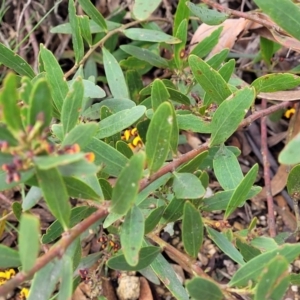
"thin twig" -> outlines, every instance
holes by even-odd
[[[270,170],[268,158],[267,132],[267,118],[265,115],[261,120],[261,150],[263,161],[264,177],[264,181],[266,190],[266,194],[268,209],[268,218],[269,232],[271,237],[275,237],[276,235],[276,227],[274,211],[274,202],[272,194],[271,185]],[[262,108],[265,109],[267,108],[267,101],[266,99],[262,99]]]
[[[240,11],[233,10],[223,6],[211,0],[203,0],[201,1],[212,7],[231,16],[231,15],[234,16],[247,19],[262,25],[268,28],[269,29],[274,29],[279,32],[284,33],[284,31],[279,27],[275,24],[264,19],[252,13],[247,13]]]
[[[158,21],[165,22],[170,22],[169,20],[165,18],[156,17],[152,17],[145,20],[138,20],[128,23],[108,32],[101,40],[94,45],[90,47],[90,48],[86,53],[79,63],[74,65],[70,70],[66,72],[64,76],[65,78],[66,79],[76,71],[79,66],[84,64],[86,61],[91,55],[98,47],[103,47],[104,43],[112,36],[117,33],[121,33],[122,31],[126,29],[137,25],[144,22]]]

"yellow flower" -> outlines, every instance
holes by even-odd
[[[127,142],[129,147],[130,147],[132,151],[133,151],[142,147],[143,143],[138,133],[137,128],[132,128],[134,129],[129,129],[125,130],[121,138],[123,140]]]
[[[291,108],[287,110],[284,114],[285,117],[289,119],[289,117],[290,119],[292,115],[295,114],[295,108]]]
[[[20,290],[20,295],[21,299],[27,299],[29,295],[29,289],[27,288],[22,288],[21,292]]]

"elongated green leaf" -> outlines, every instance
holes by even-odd
[[[57,283],[61,274],[63,265],[63,259],[57,259],[45,265],[42,269],[35,273],[30,289],[28,300],[35,300],[37,299],[42,300],[46,300],[50,299],[52,294],[55,289]]]
[[[198,82],[209,96],[214,99],[215,103],[221,104],[225,99],[231,95],[231,92],[226,82],[218,72],[210,67],[209,65],[200,58],[194,55],[190,55],[189,60],[189,64],[197,82]]]
[[[210,124],[210,122],[205,121],[197,116],[192,114],[188,114],[184,115],[177,115],[178,127],[183,130],[189,130],[196,133],[211,133]]]
[[[206,227],[207,230],[210,237],[219,248],[234,261],[241,265],[241,266],[245,265],[245,263],[241,254],[240,253],[226,237],[221,233],[209,227]]]
[[[102,49],[103,55],[103,62],[106,76],[110,90],[112,94],[115,98],[129,98],[128,88],[127,87],[125,78],[121,68],[119,64],[115,58],[107,49],[103,47]]]
[[[127,45],[123,45],[119,47],[127,53],[143,61],[145,61],[156,67],[161,68],[168,68],[169,64],[167,60],[147,49],[138,47],[137,46]]]
[[[233,73],[235,66],[235,59],[232,59],[227,62],[219,69],[219,73],[223,78],[227,83],[230,80],[231,76]]]
[[[247,194],[248,194],[256,179],[257,174],[258,170],[258,164],[255,164],[250,170],[240,183],[233,193],[231,198],[228,203],[224,217],[224,218],[228,218],[231,213],[239,206],[243,204],[247,199]]]
[[[232,134],[237,128],[240,123],[243,119],[247,111],[253,102],[255,97],[255,92],[253,88],[248,88],[248,87],[238,91],[225,101],[223,101],[214,114],[211,124],[211,130],[212,134],[210,144],[211,146],[220,144],[226,141]]]
[[[193,54],[201,58],[207,56],[218,42],[219,38],[223,28],[221,25],[220,27],[213,31],[209,36],[205,38],[199,43],[195,46],[191,52],[191,54]]]
[[[174,35],[177,33],[178,29],[183,20],[189,21],[190,12],[189,9],[186,4],[186,0],[179,0],[177,5],[176,12],[174,17],[173,34]]]
[[[262,237],[258,237],[254,238],[251,242],[251,245],[259,249],[264,252],[267,251],[271,251],[278,248],[278,245],[273,238],[261,236]]]
[[[161,31],[147,29],[139,28],[131,28],[123,31],[124,35],[129,38],[133,40],[142,41],[156,42],[159,43],[163,42],[169,44],[175,44],[180,43],[180,39],[177,38],[169,35]]]
[[[76,207],[71,210],[70,223],[70,227],[72,227],[79,223],[82,220],[86,218],[94,212],[96,211],[96,207],[86,206],[79,206],[77,207]],[[62,226],[58,220],[55,220],[47,229],[45,234],[42,237],[42,242],[43,244],[47,244],[51,243],[61,236],[64,230]]]
[[[190,10],[192,14],[199,18],[200,20],[209,25],[218,25],[224,22],[229,16],[228,14],[222,13],[215,10],[209,9],[202,5],[196,5],[190,2],[186,2],[188,3],[186,4]]]
[[[60,222],[63,226],[65,230],[68,228],[71,209],[69,202],[69,199],[66,187],[61,176],[58,171],[57,168],[53,168],[45,170],[41,170],[36,167],[36,172],[38,179],[40,187],[41,188],[46,202],[51,212]]]
[[[27,76],[31,79],[34,78],[35,74],[33,70],[29,64],[21,57],[1,43],[0,44],[0,63],[1,63],[6,66],[10,69],[14,70],[14,71],[23,76]]]
[[[138,193],[139,185],[139,181],[142,177],[143,170],[145,157],[144,153],[142,152],[132,156],[127,165],[123,169],[120,174],[118,178],[115,186],[113,190],[110,211],[119,214],[124,214],[129,211],[136,199]]]
[[[79,116],[82,105],[84,90],[82,81],[81,77],[77,77],[72,86],[65,99],[64,100],[61,113],[61,121],[63,126],[64,134],[65,135],[73,129],[78,121]]]
[[[277,257],[272,259],[265,268],[256,288],[254,300],[269,299],[280,300],[284,298],[284,295],[289,284],[289,273],[288,269],[289,265],[288,261],[282,256]]]
[[[152,86],[151,97],[152,107],[154,112],[157,108],[158,108],[160,104],[170,99],[170,96],[163,82],[159,79],[155,79]]]
[[[38,156],[33,159],[35,163],[38,167],[40,169],[45,170],[62,165],[66,165],[80,160],[80,159],[84,158],[85,153],[77,153],[75,154],[65,154],[58,156]]]
[[[136,266],[139,261],[139,253],[142,246],[143,241],[144,231],[145,224],[144,217],[141,210],[137,206],[133,206],[126,215],[124,223],[123,222],[120,235],[120,239],[122,247],[123,253],[128,264],[132,266]]]
[[[226,190],[228,191],[223,191],[215,193],[212,197],[207,198],[203,199],[203,205],[202,209],[206,211],[222,210],[226,210],[226,209],[231,198],[235,190]],[[253,186],[250,190],[246,197],[248,199],[247,200],[252,198],[258,194],[262,189],[262,188],[257,186]]]
[[[160,105],[155,112],[152,118],[147,132],[146,143],[146,154],[148,166],[149,169],[152,173],[156,171],[162,166],[166,159],[169,152],[170,139],[173,125],[173,116],[171,104],[167,102]]]
[[[75,55],[75,62],[78,64],[80,62],[84,55],[84,50],[83,39],[81,33],[79,21],[76,15],[76,10],[74,2],[74,0],[69,0],[68,11],[69,15],[69,19],[72,32],[72,42]]]
[[[205,190],[201,182],[198,177],[193,174],[187,173],[178,173],[174,172],[173,190],[176,198],[181,199],[195,199],[200,198],[205,194]]]
[[[248,262],[237,271],[234,275],[229,283],[229,286],[247,286],[250,280],[258,281],[259,277],[261,276],[262,272],[271,260],[279,256],[283,256],[289,263],[295,259],[299,255],[300,249],[300,244],[289,244],[287,243],[275,250],[264,253],[254,258]]]
[[[173,222],[179,219],[182,215],[183,214],[184,202],[182,199],[173,198],[168,205],[163,214],[163,223],[166,224]]]
[[[83,9],[90,18],[97,24],[106,31],[107,29],[106,21],[105,20],[101,14],[92,3],[90,0],[78,0],[79,3]]]
[[[23,128],[20,112],[20,109],[17,104],[18,99],[17,88],[17,79],[15,74],[9,73],[5,78],[3,84],[3,88],[0,94],[0,107],[2,111],[2,117],[5,121],[6,125],[12,130],[16,132],[21,131]]]
[[[160,206],[152,211],[148,216],[145,221],[145,234],[146,234],[154,230],[154,229],[159,222],[161,218],[166,207],[167,206]]]
[[[299,200],[300,196],[300,165],[296,165],[298,166],[293,167],[288,176],[287,185],[288,192],[291,197],[296,200]]]
[[[95,174],[99,171],[99,167],[98,167],[92,163],[91,163],[84,158],[82,159],[77,161],[66,165],[58,166],[58,169],[62,176],[69,177],[79,177],[77,178],[83,177],[87,178],[90,175]]]
[[[22,214],[20,222],[19,236],[18,240],[19,242],[19,251],[20,257],[22,264],[22,270],[25,272],[29,271],[34,265],[39,253],[40,247],[39,242],[40,234],[39,230],[40,226],[40,223],[38,218],[32,215],[26,214]]]
[[[10,146],[15,146],[19,143],[18,142],[14,137],[12,133],[10,131],[6,126],[5,124],[1,123],[0,124],[0,140],[5,141],[7,141]]]
[[[151,263],[157,256],[160,252],[160,248],[158,247],[151,246],[147,246],[140,249],[140,258],[138,264],[134,266],[129,265],[125,259],[125,257],[123,254],[114,256],[107,261],[107,266],[112,269],[119,270],[128,271],[139,270],[143,269],[149,265],[151,264]]]
[[[154,0],[150,2],[147,0],[137,0],[134,2],[133,9],[133,14],[137,20],[144,20],[148,18],[157,8],[160,5],[161,1],[162,0]]]
[[[191,103],[188,97],[182,93],[175,89],[170,88],[168,87],[167,89],[170,95],[170,99],[174,101],[178,102],[185,105],[191,105]]]
[[[175,272],[169,262],[160,254],[159,254],[154,261],[150,265],[154,272],[169,290],[175,298],[176,299],[187,300],[190,298],[189,297],[186,291],[179,280]]]
[[[144,106],[139,105],[130,109],[124,110],[116,113],[104,119],[99,122],[99,130],[97,134],[98,139],[102,139],[108,137],[120,132],[121,131],[135,123],[138,120],[142,117],[146,110],[146,107]]]
[[[41,46],[40,51],[43,62],[44,68],[46,71],[46,78],[50,86],[53,101],[55,105],[59,112],[60,112],[62,108],[63,102],[69,90],[67,82],[64,79],[64,75],[60,66],[57,60],[53,54],[42,45]]]
[[[253,0],[263,11],[265,13],[270,16],[273,21],[290,34],[297,39],[300,40],[300,34],[297,29],[300,24],[300,11],[299,7],[291,1],[287,0],[273,0],[275,1],[269,0]]]
[[[131,99],[137,104],[141,103],[143,99],[144,98],[139,95],[140,90],[144,88],[143,82],[141,76],[138,71],[139,70],[133,69],[128,69],[130,70],[126,71],[126,79],[127,85],[129,90],[130,98]]]
[[[90,24],[88,16],[84,16],[83,15],[79,16],[76,16],[78,20],[80,28],[81,33],[83,38],[84,38],[90,47],[92,44],[92,38]]]
[[[42,192],[40,188],[33,186],[32,186],[27,193],[23,201],[22,202],[22,210],[25,211],[30,209],[38,203],[38,202],[42,197]]]
[[[52,103],[51,92],[48,84],[45,79],[39,79],[35,84],[31,93],[29,101],[28,120],[28,124],[33,126],[38,120],[43,122],[42,128],[49,126],[52,118]]]
[[[7,268],[19,267],[21,264],[20,258],[19,256],[19,252],[6,246],[2,244],[0,244],[0,267],[4,269]]]
[[[225,190],[235,189],[243,179],[243,174],[239,163],[236,156],[234,155],[232,151],[228,150],[228,148],[222,145],[213,160],[213,164],[214,170],[215,175],[222,188]]]
[[[92,138],[91,142],[84,148],[84,151],[89,152],[93,152],[95,155],[95,162],[93,162],[97,165],[104,165],[103,171],[108,174],[112,176],[116,176],[117,177],[125,166],[128,161],[128,159],[114,148],[110,146],[104,142],[99,140],[95,138]]]
[[[82,149],[91,141],[91,140],[96,134],[98,130],[98,125],[99,124],[90,122],[88,123],[82,123],[77,125],[72,129],[70,131],[65,137],[62,142],[61,146],[64,147],[64,146],[78,144],[81,150]]]
[[[185,251],[192,257],[196,258],[197,256],[203,241],[203,223],[200,212],[194,206],[191,202],[187,201],[184,205],[183,215],[182,232],[182,239],[184,246]]]
[[[185,49],[187,38],[187,29],[188,21],[189,20],[185,19],[179,24],[177,31],[176,30],[175,35],[179,40],[180,38],[181,42],[177,44],[174,45],[174,58],[176,65],[177,69],[181,70],[185,61]]]
[[[275,74],[268,74],[264,76],[262,76],[257,79],[251,84],[255,89],[257,94],[261,93],[262,92],[273,92],[286,90],[294,88],[300,85],[300,77],[293,74],[283,73],[277,73]],[[299,12],[299,17],[300,15],[300,10]]]
[[[243,240],[239,238],[237,238],[236,241],[236,245],[243,257],[246,262],[247,262],[257,256],[261,254],[261,251],[258,249],[250,245],[246,242]]]
[[[62,276],[61,274],[62,279],[60,284],[59,293],[57,299],[58,300],[62,300],[69,299],[72,297],[73,291],[73,257],[68,256],[70,255],[66,255],[63,257]]]
[[[170,148],[174,156],[176,156],[178,151],[179,133],[179,129],[175,109],[172,103],[171,104],[172,114],[173,122],[170,139]]]
[[[299,133],[287,144],[280,154],[278,159],[280,163],[288,165],[292,165],[295,164],[300,163],[300,153],[299,149],[300,145],[300,133]]]
[[[224,297],[221,290],[218,285],[211,280],[206,279],[206,278],[195,277],[191,280],[187,281],[186,286],[190,296],[194,299],[197,300],[222,300]]]
[[[177,172],[184,173],[192,173],[199,169],[199,167],[203,161],[207,156],[208,155],[208,151],[205,151],[199,154],[187,163],[181,166],[177,169]]]

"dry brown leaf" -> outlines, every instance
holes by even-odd
[[[295,231],[297,226],[296,218],[295,218],[294,214],[290,211],[289,207],[286,202],[286,201],[283,196],[279,195],[275,197],[276,203],[277,201],[278,206],[275,207],[277,212],[282,218],[282,219],[287,227],[292,231]]]
[[[151,289],[148,282],[144,277],[140,277],[140,293],[139,300],[153,300],[153,298],[152,294]]]
[[[234,45],[237,38],[241,32],[245,30],[257,28],[257,27],[262,25],[255,24],[251,21],[243,18],[237,19],[228,19],[224,21],[221,25],[214,26],[210,26],[204,23],[200,25],[194,34],[191,41],[191,45],[197,44],[210,35],[214,31],[218,28],[224,26],[217,45],[213,49],[210,54],[211,56],[219,52],[225,48],[231,49]]]

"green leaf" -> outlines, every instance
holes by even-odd
[[[159,106],[161,104],[166,101],[170,99],[170,96],[167,89],[164,84],[162,80],[159,79],[155,79],[152,85],[151,95],[151,99],[153,111],[155,111]]]
[[[177,169],[177,172],[184,173],[193,173],[198,170],[200,166],[203,161],[207,156],[208,155],[208,151],[205,151],[199,154],[188,162],[189,163],[184,164]]]
[[[92,3],[90,0],[78,0],[79,3],[88,16],[97,24],[103,29],[106,31],[107,31],[107,27],[105,19],[103,17],[99,11]]]
[[[131,45],[124,45],[120,46],[120,49],[133,56],[143,61],[145,61],[149,63],[153,66],[160,68],[168,68],[169,64],[167,60],[147,49]]]
[[[296,167],[295,165],[289,173],[287,181],[287,189],[289,194],[292,198],[296,200],[300,200],[300,165],[297,165]]]
[[[217,284],[211,280],[204,278],[199,277],[195,277],[191,280],[187,280],[186,287],[191,297],[196,300],[220,300],[224,299],[224,295],[223,295],[221,290]]]
[[[139,187],[139,181],[142,177],[144,165],[145,157],[144,152],[139,153],[132,156],[128,163],[123,169],[120,174],[118,178],[115,186],[113,190],[110,211],[119,214],[124,214],[129,211],[129,210],[135,202],[138,193]]]
[[[0,63],[13,70],[22,76],[27,76],[31,79],[35,77],[35,73],[31,67],[23,58],[18,55],[1,43],[0,44]]]
[[[229,49],[225,48],[211,57],[205,62],[214,69],[217,70],[227,57],[229,52]]]
[[[284,148],[280,154],[278,159],[281,164],[291,165],[295,164],[300,163],[300,150],[299,152],[300,144],[300,133],[299,133],[290,141],[288,143]]]
[[[179,135],[179,129],[176,114],[175,109],[172,103],[171,105],[173,122],[172,131],[171,129],[170,144],[170,148],[173,153],[174,156],[177,156],[178,149]]]
[[[129,91],[130,97],[136,104],[142,103],[140,102],[144,99],[139,94],[140,91],[143,87],[143,82],[141,76],[137,70],[135,69],[128,69],[130,70],[126,71],[126,80]]]
[[[107,266],[112,269],[118,270],[129,271],[140,270],[148,266],[157,256],[160,252],[160,248],[158,247],[152,246],[149,246],[141,248],[140,253],[140,258],[138,263],[136,266],[132,266],[128,264],[123,254],[117,255],[114,256],[107,261]]]
[[[227,83],[230,79],[233,73],[235,66],[235,59],[232,59],[227,62],[223,64],[223,66],[219,69],[219,73]]]
[[[26,272],[30,270],[34,265],[38,256],[40,249],[39,241],[40,235],[40,224],[39,219],[35,216],[26,213],[21,215],[18,243],[19,241],[19,253],[22,265],[22,271]]]
[[[48,127],[52,119],[52,103],[51,92],[48,84],[45,79],[40,79],[35,83],[32,91],[30,95],[29,103],[28,118],[28,124],[33,126],[38,120],[43,122],[42,128]]]
[[[258,164],[255,164],[246,175],[237,187],[232,195],[231,199],[230,199],[225,212],[224,218],[227,219],[232,212],[239,206],[243,204],[247,199],[247,194],[248,194],[256,179],[257,174],[258,170]]]
[[[91,141],[91,140],[96,134],[98,130],[98,124],[96,123],[90,122],[88,123],[82,123],[77,125],[72,129],[70,131],[64,138],[62,142],[61,147],[65,147],[63,146],[78,144],[81,150],[82,149]]]
[[[271,64],[271,60],[274,54],[278,49],[276,51],[276,46],[280,46],[279,45],[272,41],[261,36],[260,39],[260,50],[261,56],[264,61],[267,65],[269,68]]]
[[[84,158],[82,159],[77,161],[66,165],[58,166],[58,169],[62,176],[69,177],[79,177],[88,176],[94,174],[95,174],[99,171],[99,167],[95,166],[94,164],[89,162]]]
[[[136,266],[139,261],[139,253],[142,246],[143,241],[144,231],[145,224],[144,217],[141,210],[137,206],[133,206],[125,216],[125,220],[122,226],[120,234],[120,239],[122,247],[123,253],[127,262],[131,266]]]
[[[98,139],[102,139],[108,137],[120,132],[121,131],[135,123],[138,120],[143,116],[146,110],[146,107],[144,106],[139,105],[130,109],[124,110],[116,113],[104,119],[99,122],[99,130],[97,134]]]
[[[179,24],[177,31],[175,33],[177,38],[181,40],[181,42],[177,44],[174,45],[174,58],[176,65],[177,69],[181,70],[183,68],[183,64],[185,61],[185,49],[187,38],[187,29],[188,21],[189,20],[185,19]],[[177,10],[178,12],[178,7]]]
[[[77,77],[72,86],[70,90],[67,94],[65,99],[64,100],[61,112],[61,122],[63,126],[64,134],[65,135],[73,129],[78,121],[79,116],[82,105],[84,90],[82,81],[81,77]]]
[[[98,201],[103,200],[91,187],[84,182],[74,177],[64,177],[63,179],[67,189],[68,195],[72,197],[82,199],[93,200]]]
[[[38,202],[42,197],[42,192],[40,188],[38,187],[32,186],[27,193],[23,201],[22,202],[22,210],[25,211],[29,210],[30,209],[38,203]]]
[[[55,105],[59,112],[62,110],[63,102],[69,90],[67,82],[64,79],[64,74],[57,60],[53,54],[42,45],[41,46],[40,51],[46,73],[46,78],[50,86],[53,101]]]
[[[176,198],[181,199],[196,199],[200,198],[205,195],[205,190],[201,182],[198,177],[193,174],[187,173],[178,173],[174,172],[173,190]]]
[[[216,154],[213,160],[214,173],[221,187],[225,190],[235,189],[240,183],[244,177],[239,163],[236,156],[226,146],[222,145],[219,150]]]
[[[0,244],[0,268],[4,268],[2,269],[9,268],[18,267],[22,264],[21,263],[19,255],[19,252],[6,246],[2,244]]]
[[[13,135],[10,131],[6,126],[5,124],[1,123],[0,124],[0,140],[5,141],[7,141],[10,146],[16,146],[18,145],[18,141],[15,139]]]
[[[165,224],[169,224],[167,223],[173,222],[179,219],[182,215],[183,214],[184,202],[182,199],[178,199],[174,197],[169,203],[163,214],[163,219],[162,223]]]
[[[159,222],[161,218],[166,207],[167,206],[159,206],[159,207],[151,211],[149,215],[147,217],[145,221],[145,234],[149,233],[149,232],[153,231]]]
[[[72,298],[73,290],[73,258],[68,255],[64,255],[63,259],[63,263],[61,277],[61,281],[58,295],[57,300],[61,300],[70,299]]]
[[[37,156],[33,158],[34,161],[38,168],[43,170],[47,170],[58,166],[65,165],[81,160],[86,155],[83,153],[78,153],[74,154],[64,154],[57,156]]]
[[[235,190],[226,190],[228,191],[223,191],[215,193],[212,197],[207,198],[203,199],[203,205],[202,209],[206,211],[222,210],[226,209],[231,198]],[[262,188],[257,186],[253,186],[247,195],[247,200],[252,198],[259,193],[262,189]]]
[[[279,300],[283,299],[289,284],[289,269],[288,271],[289,263],[283,256],[279,256],[272,259],[267,265],[264,269],[257,285],[255,293],[254,300],[266,299]]]
[[[124,35],[130,39],[138,41],[142,41],[155,42],[159,43],[163,42],[167,44],[176,44],[181,42],[178,38],[174,37],[163,32],[162,31],[154,30],[139,28],[131,28],[123,31]]]
[[[103,60],[104,68],[108,84],[113,97],[118,98],[129,98],[128,88],[127,87],[125,78],[121,68],[119,64],[115,58],[107,49],[103,47],[102,49],[103,55]]]
[[[81,16],[76,16],[76,17],[78,20],[80,28],[80,32],[81,32],[83,38],[84,38],[90,47],[92,44],[92,38],[90,25],[90,21],[88,17],[89,16],[79,15]]]
[[[258,249],[250,245],[246,242],[239,238],[237,238],[236,241],[236,245],[243,257],[246,262],[247,262],[257,256],[261,254],[261,251]]]
[[[253,81],[251,85],[255,88],[257,94],[261,93],[262,92],[271,92],[282,91],[294,88],[300,85],[300,77],[293,74],[285,73],[276,73],[274,74],[268,74],[260,77]]]
[[[223,29],[223,26],[220,26],[215,30],[207,37],[205,38],[199,43],[194,47],[190,54],[192,54],[202,58],[208,55],[217,44],[219,40],[220,35]]]
[[[176,12],[174,17],[173,30],[173,34],[174,36],[177,32],[179,27],[183,20],[187,20],[186,21],[188,24],[190,14],[189,9],[186,4],[186,0],[179,0],[177,5]]]
[[[150,2],[147,0],[136,0],[134,3],[132,10],[133,14],[137,20],[145,20],[150,17],[150,16],[157,8],[160,5],[161,1],[162,0],[154,0]]]
[[[300,244],[289,244],[287,243],[282,246],[279,246],[279,248],[272,251],[269,251],[258,256],[252,259],[239,269],[237,271],[232,278],[229,283],[229,287],[236,286],[240,287],[243,286],[247,286],[250,280],[258,281],[263,271],[268,264],[272,259],[276,259],[277,257],[282,256],[290,263],[299,255],[300,249]]]
[[[259,249],[264,252],[267,251],[271,251],[278,248],[278,245],[273,238],[261,236],[259,237],[257,237],[252,240],[251,241],[251,245]]]
[[[74,2],[74,0],[69,0],[68,8],[69,18],[72,34],[72,42],[75,55],[75,63],[77,64],[80,62],[84,55],[84,48],[83,41],[81,33],[79,21],[76,15],[76,10]]]
[[[166,159],[169,152],[169,149],[171,134],[174,122],[173,118],[172,107],[170,103],[164,101],[157,109],[154,114],[152,118],[147,132],[146,141],[146,154],[148,167],[151,173],[155,172],[162,166]]]
[[[97,85],[92,81],[84,79],[81,81],[83,82],[84,90],[84,97],[91,98],[102,98],[106,96],[106,94],[104,90]],[[69,82],[72,84],[76,80],[73,80]]]
[[[241,266],[245,265],[245,263],[242,256],[239,251],[235,248],[231,242],[229,242],[227,238],[221,233],[209,227],[206,227],[207,230],[210,237],[213,241],[220,249],[222,251],[227,255],[234,261],[241,265]]]
[[[183,215],[182,228],[182,239],[185,251],[192,257],[196,258],[197,256],[203,241],[203,223],[200,212],[196,208],[191,202],[187,201],[184,205]]]
[[[190,106],[191,104],[190,100],[187,96],[180,92],[174,89],[168,87],[167,89],[170,95],[170,99],[174,101],[178,102],[182,104]]]
[[[84,151],[89,152],[93,152],[95,155],[95,159],[94,163],[97,165],[104,165],[103,172],[104,172],[112,176],[113,176],[117,177],[123,169],[128,161],[128,159],[114,148],[110,146],[104,142],[99,140],[95,138],[92,138],[92,140],[84,149]]]
[[[160,254],[159,254],[154,261],[150,265],[153,270],[155,273],[176,299],[184,300],[188,300],[189,298],[186,291],[179,280],[174,270],[168,261]]]
[[[50,262],[37,272],[35,273],[30,289],[28,300],[37,300],[35,299],[44,300],[49,300],[55,288],[61,274],[63,266],[63,259],[56,259]]]
[[[297,29],[300,25],[300,10],[298,5],[289,0],[253,0],[263,11],[265,13],[270,16],[273,21],[290,34],[298,40],[300,40],[300,34]]]
[[[222,13],[215,10],[209,9],[202,5],[196,5],[190,2],[187,2],[186,4],[190,10],[192,14],[199,18],[203,23],[210,25],[218,25],[224,22],[229,16],[228,14]]]
[[[211,133],[210,124],[210,122],[205,121],[197,116],[193,114],[188,114],[184,115],[177,115],[178,127],[183,130],[188,130],[197,133]]]
[[[247,111],[253,102],[255,98],[255,92],[253,88],[245,88],[238,91],[225,101],[223,101],[214,114],[211,124],[211,130],[212,134],[210,144],[212,146],[220,144],[226,141],[238,127],[238,126],[243,119]]]
[[[51,212],[60,222],[63,226],[65,230],[68,228],[71,209],[69,202],[69,198],[66,187],[60,174],[57,169],[58,168],[53,168],[45,170],[41,170],[36,167],[36,172],[40,188],[42,189],[45,200]]]
[[[14,202],[12,205],[12,210],[14,214],[14,215],[18,221],[20,221],[22,213],[22,205],[18,202]]]
[[[223,78],[217,71],[213,69],[205,62],[200,58],[194,55],[189,55],[189,64],[194,75],[196,80],[210,97],[214,99],[217,104],[221,104],[225,99],[231,95],[231,92],[226,82]]]
[[[71,212],[70,221],[70,227],[73,227],[81,221],[89,216],[94,212],[96,211],[96,207],[84,206],[77,206],[79,207],[72,208]],[[42,237],[42,243],[45,244],[49,244],[56,240],[58,238],[63,234],[64,230],[61,224],[58,220],[55,220],[47,229],[45,234]]]
[[[2,116],[1,116],[4,120],[7,126],[12,130],[16,132],[21,131],[23,128],[20,112],[20,109],[17,103],[18,102],[17,85],[17,78],[15,74],[9,73],[5,78],[3,83],[3,87],[0,93],[0,107]]]

